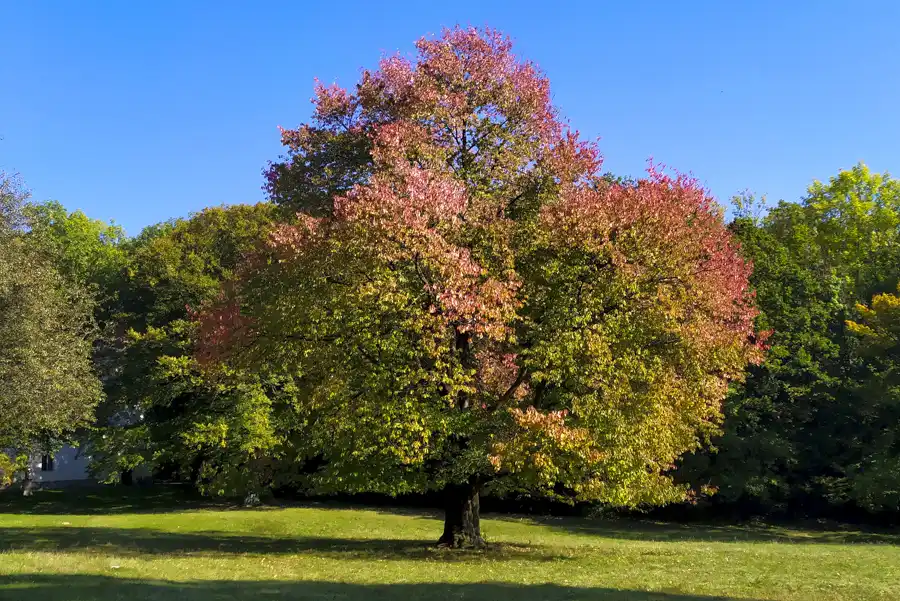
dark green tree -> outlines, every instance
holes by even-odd
[[[864,364],[857,373],[857,384],[854,397],[857,415],[855,445],[856,452],[848,457],[846,473],[846,494],[857,504],[869,510],[900,512],[900,295],[884,293],[875,296],[869,305],[859,305],[860,321],[848,321],[848,327],[862,342],[860,353]]]
[[[109,481],[141,465],[153,470],[168,469],[177,477],[192,481],[205,492],[223,494],[255,492],[270,482],[277,445],[272,422],[272,398],[279,398],[281,387],[263,395],[264,384],[254,377],[222,371],[215,374],[199,370],[192,357],[194,324],[190,312],[218,297],[223,285],[234,278],[235,269],[244,256],[263,242],[274,221],[276,206],[269,204],[206,209],[190,218],[152,226],[127,244],[128,259],[127,276],[119,295],[116,325],[123,337],[107,383],[108,399],[99,412],[101,426],[93,438],[95,471]]]
[[[896,286],[900,269],[900,182],[868,170],[862,163],[835,176],[827,183],[814,183],[801,203],[781,202],[763,218],[754,218],[741,210],[731,227],[741,241],[743,254],[755,264],[751,281],[757,293],[758,328],[772,331],[766,364],[750,367],[746,381],[733,387],[725,407],[725,433],[714,441],[718,452],[687,458],[681,476],[719,487],[718,499],[765,511],[820,511],[852,501],[873,508],[853,491],[859,464],[884,437],[879,429],[866,427],[874,414],[882,415],[878,401],[860,384],[868,368],[859,352],[859,340],[845,324],[857,314],[857,303]]]

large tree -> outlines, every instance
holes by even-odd
[[[0,383],[0,449],[11,450],[27,455],[35,451],[52,452],[56,444],[79,427],[90,423],[95,406],[101,397],[101,387],[91,363],[92,347],[96,331],[93,320],[93,299],[81,282],[63,276],[50,259],[26,234],[28,222],[22,208],[24,194],[10,178],[1,177],[0,182]]]
[[[294,379],[294,419],[304,433],[291,441],[308,485],[319,490],[402,492],[441,489],[447,502],[443,545],[481,544],[477,498],[484,487],[632,505],[680,500],[688,493],[667,475],[675,460],[715,430],[728,381],[740,378],[747,363],[761,356],[751,323],[755,314],[746,283],[751,267],[738,256],[718,206],[694,180],[652,169],[644,180],[622,183],[599,176],[599,152],[563,125],[550,101],[549,83],[533,64],[516,59],[508,40],[495,31],[455,29],[417,43],[418,58],[391,57],[363,76],[354,93],[334,86],[317,86],[314,123],[283,133],[289,156],[269,169],[274,200],[300,213],[272,234],[269,245],[246,264],[241,277],[201,318],[199,357],[212,365],[222,362]]]

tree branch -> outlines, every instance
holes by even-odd
[[[507,390],[498,400],[498,405],[505,404],[512,396],[518,388],[522,385],[526,378],[528,371],[526,366],[520,366],[516,379]]]

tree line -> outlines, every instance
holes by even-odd
[[[3,178],[0,247],[0,444],[0,477],[9,480],[30,453],[52,450],[66,440],[80,439],[96,477],[113,483],[142,465],[161,477],[189,482],[205,494],[257,497],[277,489],[316,492],[439,493],[446,506],[443,545],[480,545],[479,494],[634,507],[681,503],[714,503],[771,512],[852,507],[871,512],[900,512],[900,400],[896,366],[900,327],[900,184],[860,164],[810,188],[805,198],[767,208],[754,197],[737,197],[731,220],[697,180],[651,166],[642,179],[617,177],[603,171],[599,149],[566,126],[550,99],[549,81],[533,64],[515,57],[509,40],[496,31],[457,28],[418,42],[415,58],[387,57],[351,90],[317,84],[312,121],[281,133],[286,152],[265,170],[269,202],[215,208],[146,228],[137,237],[54,202],[29,203],[13,178]]]

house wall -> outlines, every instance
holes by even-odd
[[[66,445],[55,455],[54,471],[41,471],[42,464],[40,454],[32,458],[32,471],[35,482],[54,482],[90,479],[87,470],[89,460],[87,456],[79,455],[77,448]]]
[[[38,454],[32,457],[31,462],[32,472],[35,483],[75,482],[93,480],[88,471],[90,460],[87,450],[83,447],[79,449],[66,444],[54,457],[54,469],[50,471],[42,471],[42,455]],[[133,470],[134,483],[152,484],[154,472],[145,465],[141,465]],[[0,452],[4,452],[13,457],[14,451],[0,449]],[[21,472],[16,475],[16,481],[21,481],[23,476]]]

